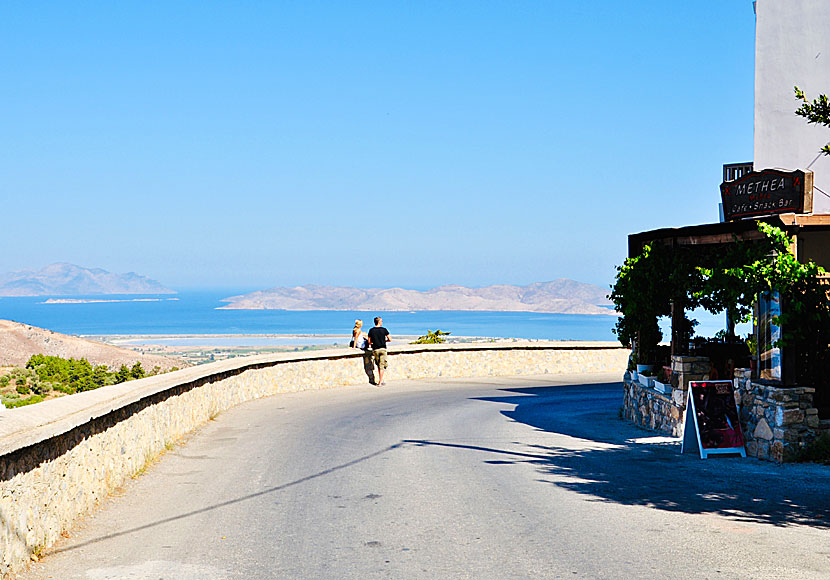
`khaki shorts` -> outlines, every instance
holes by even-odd
[[[375,362],[378,367],[384,369],[388,368],[387,349],[383,348],[384,349],[376,349],[372,351],[372,354]]]

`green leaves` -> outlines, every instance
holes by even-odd
[[[32,370],[40,382],[54,384],[56,389],[62,392],[71,393],[86,391],[104,386],[145,377],[146,373],[139,362],[134,363],[132,369],[122,364],[120,369],[116,372],[111,372],[106,365],[97,365],[93,367],[85,358],[76,359],[72,358],[66,359],[60,357],[39,354],[31,356],[25,367]]]
[[[795,111],[796,115],[804,117],[808,123],[823,125],[830,128],[830,103],[827,96],[822,94],[810,102],[803,91],[796,86],[794,88],[795,94],[795,98],[803,104]],[[830,155],[830,143],[821,148],[821,152],[825,155]]]
[[[452,332],[444,332],[440,330],[433,332],[428,329],[427,334],[420,337],[415,341],[410,344],[437,344],[446,342],[446,339],[443,337],[449,336]]]
[[[813,262],[800,263],[790,251],[793,241],[784,230],[760,221],[757,228],[765,236],[760,240],[738,240],[726,245],[670,247],[659,243],[645,246],[640,255],[626,260],[620,267],[609,298],[614,302],[615,309],[623,315],[616,324],[615,332],[622,344],[627,345],[636,340],[640,357],[661,340],[656,320],[671,313],[671,302],[681,303],[687,310],[701,307],[712,313],[727,311],[734,320],[748,321],[759,293],[779,290],[786,307],[780,318],[784,341],[801,342],[808,341],[826,350],[830,340],[830,304],[820,276],[825,271]]]

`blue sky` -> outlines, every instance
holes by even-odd
[[[0,197],[4,213],[0,272],[40,267],[58,260],[118,272],[135,271],[175,288],[210,287],[259,288],[312,283],[363,287],[522,284],[564,277],[608,286],[626,253],[629,232],[716,221],[722,164],[752,160],[754,17],[750,0],[666,1],[478,1],[300,2],[5,2],[0,5]]]

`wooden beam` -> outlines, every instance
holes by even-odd
[[[732,243],[735,239],[742,240],[748,240],[761,239],[764,237],[762,233],[756,230],[749,230],[751,231],[730,233],[702,235],[680,236],[674,238],[674,242],[678,245],[696,245],[719,244],[725,244]]]
[[[830,225],[830,215],[799,215],[793,214],[795,218],[795,224],[801,226],[826,226]]]

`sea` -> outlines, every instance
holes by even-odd
[[[295,335],[293,339],[248,337],[245,344],[265,344],[314,343],[314,338],[300,339],[297,335],[349,336],[355,320],[360,317],[369,328],[374,317],[380,315],[392,336],[418,336],[434,329],[452,333],[453,337],[508,338],[544,340],[616,341],[612,329],[617,319],[612,310],[606,315],[553,314],[547,313],[472,311],[405,311],[383,312],[345,311],[221,310],[222,299],[245,292],[203,290],[180,292],[174,295],[137,295],[73,296],[68,303],[66,297],[0,297],[0,319],[7,319],[71,335],[89,336],[136,335],[164,336],[167,344],[197,344],[195,335]],[[242,339],[236,338],[227,343],[239,345]],[[187,339],[168,338],[187,334]]]

